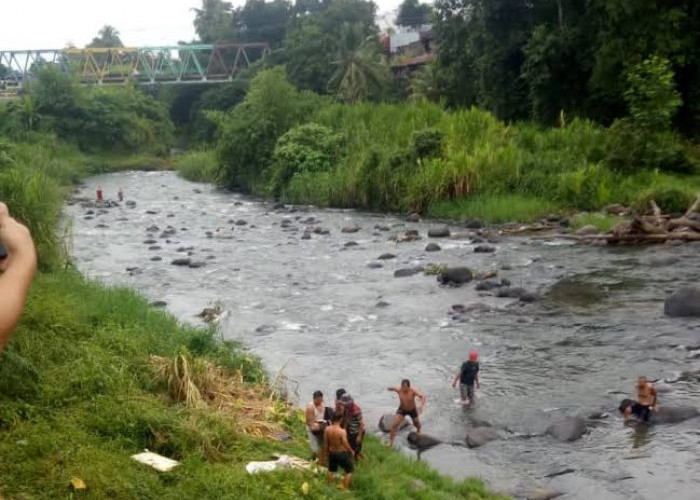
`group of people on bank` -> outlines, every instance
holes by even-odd
[[[350,485],[355,463],[362,458],[362,444],[365,432],[365,425],[361,408],[347,391],[342,388],[336,391],[334,407],[326,407],[322,391],[318,390],[313,393],[313,400],[306,406],[305,415],[307,432],[313,457],[318,459],[319,463],[328,467],[328,482],[332,484],[333,476],[341,467],[344,472],[343,488],[347,489]],[[389,446],[393,446],[396,432],[407,416],[409,416],[417,434],[421,433],[421,424],[420,417],[427,401],[426,395],[412,385],[409,379],[403,379],[399,387],[389,387],[388,391],[397,393],[399,405],[390,429]],[[474,399],[475,389],[479,388],[478,374],[479,370],[477,351],[470,351],[469,360],[463,363],[453,381],[453,388],[459,383],[462,404],[468,404]]]

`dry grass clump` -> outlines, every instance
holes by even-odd
[[[264,384],[252,384],[244,382],[242,370],[232,371],[213,364],[205,359],[196,357],[184,352],[173,358],[150,356],[150,363],[159,379],[165,383],[168,394],[174,402],[197,408],[206,406],[217,409],[230,419],[237,430],[252,436],[276,438],[282,433],[281,422],[292,413],[291,405],[276,397]]]

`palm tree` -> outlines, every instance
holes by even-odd
[[[337,98],[347,102],[353,102],[360,101],[379,94],[385,86],[389,79],[389,69],[382,61],[381,54],[375,37],[371,36],[365,38],[363,26],[359,24],[352,25],[345,24],[341,27],[340,34],[339,47],[337,59],[333,63],[337,68],[328,83],[328,89],[335,94]]]
[[[123,47],[123,44],[120,38],[118,29],[110,25],[104,25],[98,32],[98,36],[93,38],[92,42],[86,46],[89,48],[106,48]]]

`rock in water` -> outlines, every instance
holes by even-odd
[[[471,448],[476,448],[499,438],[498,432],[491,427],[484,426],[482,427],[477,427],[468,431],[466,439],[467,446]]]
[[[416,223],[421,221],[421,218],[419,214],[417,213],[412,213],[406,218],[407,222],[412,222]]]
[[[577,417],[570,417],[558,422],[554,423],[547,428],[546,433],[551,436],[560,441],[567,442],[575,441],[584,435],[587,431],[587,427],[584,419]]]
[[[188,258],[177,258],[172,261],[171,262],[172,265],[181,266],[189,266],[192,259]]]
[[[381,416],[379,421],[378,426],[381,431],[386,433],[390,432],[391,427],[396,417],[396,413],[387,413]],[[410,426],[409,422],[404,419],[398,426],[397,431],[400,431]]]
[[[428,252],[433,252],[440,251],[441,249],[441,247],[436,243],[430,243],[425,247],[425,251]]]
[[[349,226],[343,227],[341,231],[343,233],[355,233],[359,231],[361,229],[360,226],[356,225],[351,225]]]
[[[394,272],[394,277],[398,278],[405,277],[409,277],[419,273],[423,271],[423,268],[419,267],[415,267],[411,268],[405,268],[399,269]]]
[[[396,255],[394,254],[388,253],[384,253],[378,257],[378,260],[387,260],[396,258]]]
[[[447,226],[443,226],[443,227],[436,228],[432,228],[428,230],[428,235],[429,237],[440,238],[445,238],[450,236],[450,231],[448,227]]]
[[[664,314],[668,316],[677,317],[700,316],[700,288],[696,287],[684,287],[675,292],[666,299],[664,307]]]
[[[437,445],[442,443],[440,440],[436,438],[426,434],[418,434],[413,431],[408,434],[407,439],[410,445],[420,451],[424,451]]]
[[[447,268],[438,275],[438,280],[442,285],[460,286],[465,283],[470,282],[473,278],[473,274],[471,270],[465,267],[456,267],[452,268]]]
[[[581,236],[595,235],[599,233],[598,229],[593,225],[589,224],[582,227],[578,230],[576,231],[576,235]]]
[[[490,245],[482,244],[475,247],[474,250],[475,253],[492,253],[496,251],[496,248]]]
[[[518,299],[528,293],[525,289],[519,287],[501,286],[496,293],[496,296],[500,298],[516,298]]]
[[[652,415],[651,420],[652,423],[668,424],[679,423],[700,416],[700,410],[694,407],[682,406],[673,407],[669,406],[659,406],[656,412]]]

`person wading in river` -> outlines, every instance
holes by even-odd
[[[406,416],[410,417],[418,435],[421,433],[421,424],[419,417],[423,410],[427,400],[426,396],[417,389],[412,388],[408,379],[403,379],[400,387],[389,387],[388,390],[397,393],[399,397],[399,407],[397,410],[395,418],[390,431],[390,441],[389,446],[393,446],[397,428],[404,420]],[[417,407],[415,399],[418,398],[420,402]]]
[[[331,422],[331,426],[327,427],[324,434],[324,447],[328,454],[328,473],[327,478],[329,486],[333,481],[333,474],[341,467],[345,472],[342,488],[346,490],[349,488],[354,468],[353,462],[351,458],[354,454],[354,452],[348,441],[345,430],[340,427],[340,423],[342,416],[336,412],[333,416]]]
[[[469,353],[469,360],[463,363],[459,371],[453,380],[452,385],[454,389],[459,381],[460,395],[460,402],[465,405],[474,401],[475,390],[480,388],[479,378],[478,374],[479,372],[478,353],[472,349]]]
[[[313,458],[318,458],[320,447],[325,428],[325,410],[323,394],[320,390],[313,393],[313,400],[307,406],[305,412],[307,433]]]
[[[653,412],[656,411],[657,399],[657,393],[652,383],[648,382],[645,376],[639,376],[637,383],[637,401],[624,409],[624,418],[626,423],[632,414],[639,420],[643,422],[648,422]]]

